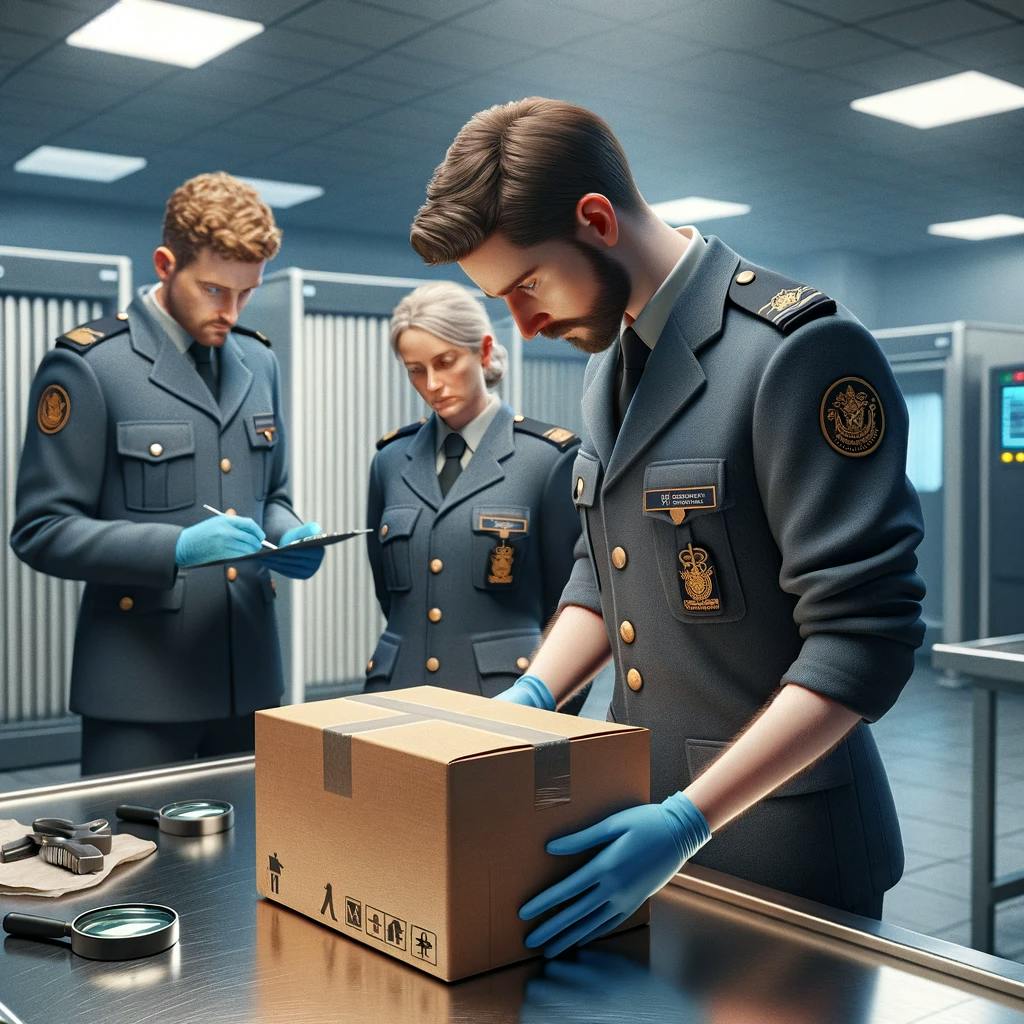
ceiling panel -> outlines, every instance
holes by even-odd
[[[345,43],[373,47],[386,47],[421,32],[431,24],[427,19],[346,0],[320,0],[280,22],[284,27],[332,37]]]
[[[988,70],[1005,63],[1019,61],[1024,53],[1024,24],[1016,23],[998,30],[981,33],[944,43],[929,45],[930,52],[947,59],[958,61],[962,66],[984,70]]]
[[[563,7],[540,0],[497,0],[481,9],[454,19],[453,24],[458,27],[535,46],[556,47],[579,37],[613,29],[617,23],[612,19],[593,13],[588,9]]]
[[[849,27],[838,27],[771,46],[771,59],[781,64],[809,70],[828,69],[876,58],[885,57],[905,52],[901,46],[857,28]]]
[[[274,27],[246,42],[218,58],[216,64],[233,55],[243,56],[253,61],[249,70],[259,73],[261,61],[266,58],[275,58],[300,66],[308,62],[335,70],[347,67],[375,52],[371,47],[355,45],[329,37],[281,27]]]
[[[671,32],[691,41],[705,42],[718,47],[736,49],[755,49],[769,57],[772,45],[834,27],[834,23],[813,13],[768,0],[752,3],[748,0],[712,0],[696,7],[675,8],[665,14],[653,17],[648,24],[656,29]]]
[[[867,30],[908,45],[921,46],[1007,25],[1011,20],[1006,16],[966,0],[947,0],[865,22],[862,27]]]

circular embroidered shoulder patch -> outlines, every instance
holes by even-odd
[[[872,385],[862,378],[850,376],[839,379],[826,390],[822,398],[820,408],[820,424],[823,435],[833,449],[847,457],[861,457],[871,454],[879,447],[885,430],[885,418],[881,400]]]
[[[47,434],[55,434],[65,427],[70,417],[71,403],[67,391],[59,385],[51,384],[43,392],[40,397],[37,409],[37,424],[40,430]]]

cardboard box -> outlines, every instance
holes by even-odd
[[[549,839],[581,829],[622,808],[649,801],[649,736],[645,729],[551,713],[427,686],[267,710],[256,713],[256,833],[257,885],[261,895],[448,982],[533,956],[522,939],[537,924],[519,921],[518,906],[593,856],[553,857],[543,849]],[[631,927],[648,919],[646,905],[622,926]]]

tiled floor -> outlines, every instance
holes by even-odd
[[[873,728],[889,773],[901,821],[906,855],[906,870],[902,881],[887,894],[883,917],[888,923],[969,945],[969,906],[971,690],[939,686],[935,672],[921,664],[894,709]],[[1024,869],[1024,697],[1002,696],[999,701],[999,770],[997,800],[997,871],[1001,873]],[[1004,905],[997,914],[997,954],[1024,961],[1024,897]],[[73,764],[0,774],[0,792],[67,781],[78,777],[78,766]],[[610,677],[603,674],[583,712],[602,719],[610,691]]]

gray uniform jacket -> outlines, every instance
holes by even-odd
[[[68,333],[42,361],[35,377],[18,482],[12,548],[23,561],[43,573],[86,582],[76,631],[70,709],[89,716],[128,721],[171,722],[207,720],[243,714],[279,703],[283,680],[270,573],[256,561],[243,561],[236,567],[176,568],[174,547],[183,528],[207,517],[203,503],[255,519],[273,542],[300,521],[288,499],[284,431],[276,356],[258,339],[233,331],[220,352],[220,407],[191,363],[178,350],[139,298],[128,309],[126,322],[112,318]]]
[[[787,680],[829,696],[873,721],[891,707],[913,669],[913,652],[923,639],[915,549],[923,533],[919,504],[905,473],[908,414],[890,368],[872,336],[852,315],[819,293],[744,262],[718,239],[711,238],[655,346],[618,434],[612,421],[618,345],[590,359],[584,381],[584,437],[573,468],[573,488],[584,529],[571,578],[560,600],[603,614],[617,669],[610,719],[652,729],[652,798],[659,800],[690,783]],[[902,843],[888,782],[868,727],[862,722],[834,751],[719,832],[695,862],[836,906],[854,907],[893,886],[903,871]]]
[[[515,421],[511,408],[501,405],[471,459],[446,496],[442,498],[436,468],[435,417],[402,432],[378,451],[371,465],[368,504],[368,548],[377,597],[388,622],[366,670],[369,691],[429,684],[491,697],[507,687],[524,671],[571,572],[580,526],[570,495],[570,473],[579,439],[570,432],[552,428],[555,441],[542,436],[542,423]]]

